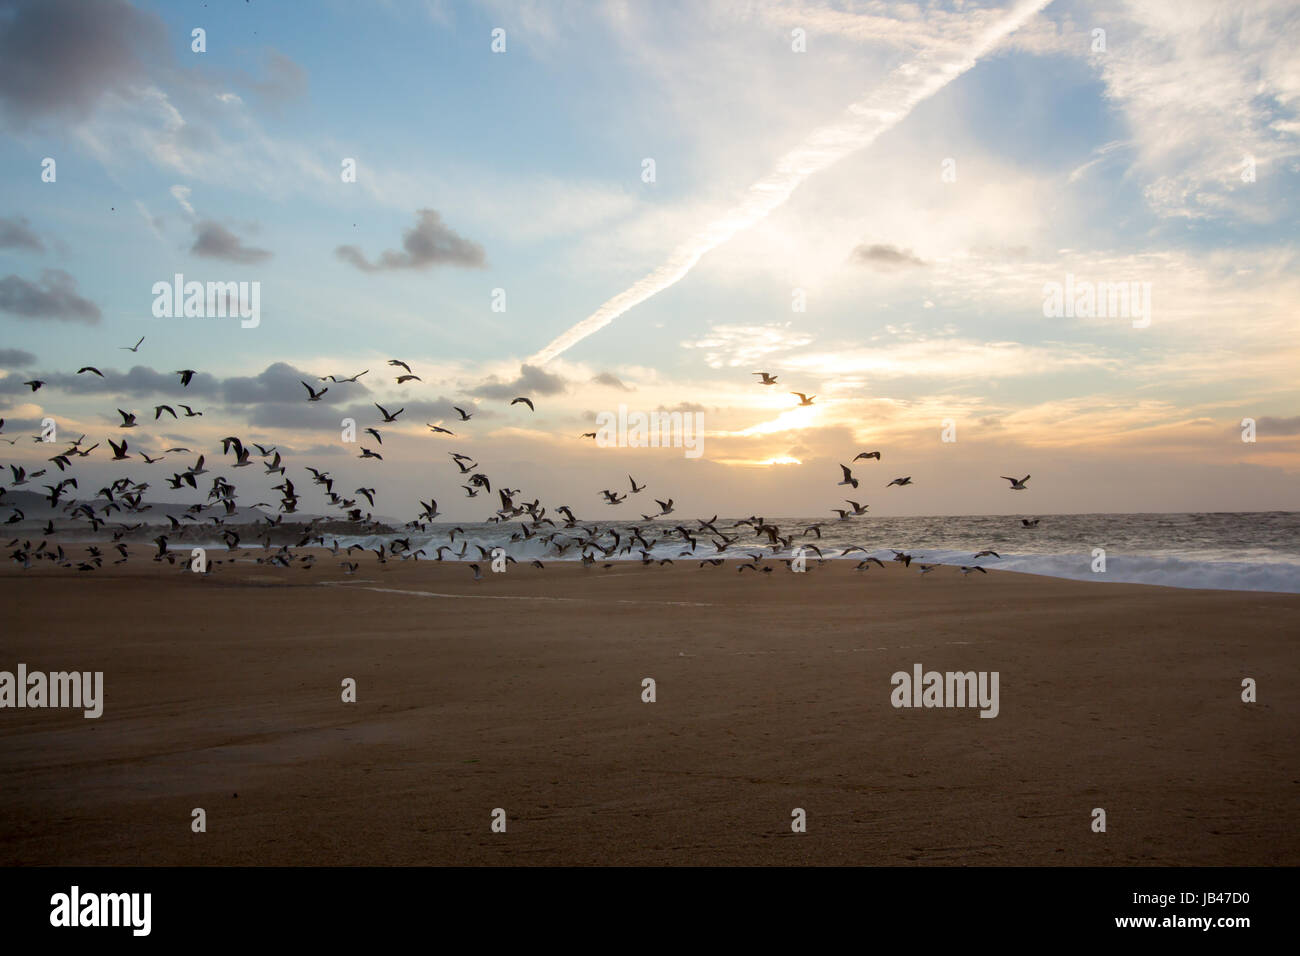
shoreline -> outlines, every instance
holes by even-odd
[[[1126,584],[1199,591],[1222,591],[1247,594],[1300,594],[1300,564],[1286,561],[1207,561],[1172,555],[1109,553],[1105,572],[1083,572],[1093,559],[1086,554],[1001,553],[998,559],[978,559],[964,551],[916,548],[911,568],[914,573],[923,564],[935,564],[944,576],[965,566],[981,567],[990,572],[1107,585]],[[242,543],[231,552],[224,542],[179,541],[168,547],[177,568],[188,559],[192,548],[203,548],[219,567],[261,566],[260,559],[276,554],[282,546]],[[721,558],[728,567],[748,562],[758,549],[740,545],[719,556],[702,547],[694,554],[683,556],[672,550],[676,545],[654,555],[653,564],[667,557],[672,565],[706,571],[699,562]],[[870,555],[892,565],[897,548],[883,547],[847,555],[805,553],[809,571],[829,563],[858,563]],[[346,552],[346,537],[338,535],[339,553],[318,545],[289,548],[295,559],[311,554],[318,568],[354,560]],[[490,563],[491,557],[450,555],[446,557],[388,558],[390,564],[441,564],[455,566]],[[537,557],[548,567],[575,565],[582,560],[577,553],[562,555],[522,553],[512,554],[511,568],[526,566]],[[47,543],[45,548],[99,547],[106,560],[116,560],[111,539],[69,539]],[[642,558],[628,553],[596,559],[595,567],[645,564]],[[56,570],[72,572],[85,555],[70,557],[72,568],[54,567],[46,560],[24,570],[11,561],[7,565],[25,573]],[[760,563],[787,574],[791,551],[764,554]],[[361,567],[377,564],[371,551],[355,541],[373,536],[354,536],[355,560]],[[138,551],[124,566],[157,565],[152,556],[146,557]],[[1178,580],[1152,580],[1179,573],[1183,576]],[[137,539],[130,543],[149,546],[155,552],[155,544]]]

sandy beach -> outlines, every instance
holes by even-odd
[[[1295,865],[1300,862],[1299,596],[1077,582],[998,572],[964,578],[951,567],[923,576],[897,565],[856,573],[850,561],[760,575],[727,566],[516,566],[476,583],[464,564],[367,560],[348,577],[327,554],[313,571],[225,563],[205,577],[140,560],[89,574],[49,567],[0,569],[4,630],[2,669],[104,671],[104,715],[91,721],[75,710],[0,709],[0,864],[349,865],[368,864]],[[893,708],[890,676],[920,663],[926,670],[999,672],[999,716],[983,720],[975,708]],[[1244,677],[1258,681],[1258,703],[1242,703]],[[792,809],[807,811],[807,833],[791,832]],[[207,833],[191,832],[192,809],[206,810]],[[493,809],[506,810],[506,833],[490,831]],[[343,679],[356,679],[357,702],[341,701]],[[1106,833],[1092,832],[1093,808],[1106,810]],[[655,679],[656,702],[642,702],[642,679]]]

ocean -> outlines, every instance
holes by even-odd
[[[1213,513],[1036,515],[1038,526],[1025,528],[1020,516],[859,517],[844,521],[804,518],[766,518],[795,537],[790,546],[816,544],[827,559],[862,560],[862,551],[841,557],[844,548],[857,544],[882,561],[892,558],[894,548],[912,554],[914,564],[975,565],[1054,577],[1117,583],[1140,583],[1179,587],[1300,593],[1300,512],[1260,512],[1256,513]],[[460,526],[454,549],[459,553],[462,539],[470,543],[464,560],[483,560],[475,544],[489,550],[501,546],[517,560],[578,560],[581,555],[576,546],[561,557],[539,539],[511,541],[520,524],[516,521],[502,524],[434,523],[426,531],[383,536],[327,537],[327,543],[376,547],[396,537],[409,538],[412,551],[423,547],[430,558],[448,539],[448,531]],[[708,532],[695,533],[699,521],[683,517],[681,521],[635,522],[647,540],[656,541],[649,554],[681,562],[718,556]],[[791,557],[790,548],[774,552],[748,526],[732,527],[737,519],[719,518],[715,527],[729,535],[741,535],[722,556],[733,558],[759,552],[776,559]],[[629,523],[590,520],[560,533],[560,542],[581,533],[580,528],[617,529],[626,541]],[[696,553],[684,555],[682,539],[662,536],[677,523],[692,530],[697,540]],[[594,551],[598,560],[642,560],[639,543],[632,550],[607,557]],[[802,532],[815,521],[822,521],[822,538]],[[975,551],[994,550],[1000,557],[973,558]],[[1096,550],[1104,551],[1104,571],[1093,570],[1100,565]],[[613,540],[607,535],[599,540],[607,547]]]

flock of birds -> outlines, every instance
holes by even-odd
[[[325,469],[302,466],[338,517],[312,517],[303,525],[284,525],[285,516],[298,514],[301,496],[278,448],[223,436],[220,466],[186,447],[170,447],[155,456],[130,445],[125,433],[118,442],[106,437],[114,461],[140,461],[152,467],[171,455],[194,455],[194,464],[172,472],[165,482],[170,490],[198,490],[205,475],[206,498],[175,513],[163,504],[168,525],[152,539],[152,561],[191,570],[188,551],[169,551],[169,542],[200,526],[258,564],[311,570],[319,558],[311,548],[326,548],[348,575],[360,568],[353,554],[372,552],[377,562],[473,558],[463,527],[453,527],[433,553],[412,546],[412,533],[432,535],[431,524],[441,515],[435,498],[420,502],[417,517],[403,526],[403,537],[375,519],[376,489],[363,484],[349,493],[334,490],[338,480]],[[497,486],[498,508],[485,520],[491,524],[520,521],[508,541],[540,543],[544,557],[578,556],[584,566],[612,567],[611,560],[639,554],[642,565],[674,563],[671,557],[653,557],[656,545],[679,545],[676,557],[698,560],[700,567],[724,565],[724,556],[743,558],[736,572],[772,573],[774,560],[801,571],[803,552],[814,553],[819,564],[828,560],[817,543],[827,522],[817,522],[789,531],[757,514],[720,527],[718,515],[666,527],[618,522],[606,524],[580,519],[567,504],[554,508],[554,519],[538,499],[525,500],[521,489]],[[48,518],[39,543],[15,538],[6,545],[12,559],[27,569],[42,561],[88,573],[102,567],[106,558],[122,565],[133,555],[128,540],[162,526],[134,519],[155,507],[143,497],[152,485],[123,476],[98,489],[88,501],[71,497],[69,489],[82,492],[74,472],[77,461],[89,457],[101,444],[86,445],[84,434],[47,459],[60,476],[54,484],[43,484],[49,506],[58,510],[59,524]],[[252,467],[280,481],[270,489],[279,493],[278,502],[257,501],[250,509],[276,509],[272,514],[261,513],[252,524],[239,513],[237,485],[222,474],[212,474],[228,465],[231,470]],[[453,451],[449,455],[467,498],[493,494],[492,479],[472,456]],[[358,458],[382,461],[383,426],[398,421],[405,408],[394,411],[374,402],[381,418],[363,430],[376,447],[359,444]],[[109,528],[111,543],[87,545],[76,557],[50,538]],[[321,375],[319,387],[302,380],[307,402],[319,402],[331,388],[357,383],[370,369],[349,376]],[[386,540],[373,549],[354,544],[340,549],[335,532],[323,525],[343,521],[346,534],[383,536]],[[599,493],[606,505],[616,506],[648,489],[629,474],[627,489],[606,488]],[[154,406],[154,423],[167,414],[176,420],[204,416],[191,405],[177,401]],[[859,461],[881,461],[881,451],[863,451],[841,469],[840,486],[860,487],[851,467]],[[48,467],[28,473],[22,465],[10,464],[10,488],[20,488],[48,474]],[[864,516],[870,506],[845,498],[848,509],[833,508],[836,524]],[[640,514],[646,523],[657,523],[675,513],[673,498],[653,499],[659,510]],[[840,550],[838,558],[862,552],[856,571],[885,564],[856,543]],[[919,556],[895,549],[893,560],[928,575],[941,565],[920,563]],[[397,385],[422,380],[404,360],[390,359]],[[118,409],[121,430],[140,428],[139,413]],[[297,543],[272,547],[272,534],[291,531]],[[177,389],[188,389],[196,370],[179,369]],[[1029,477],[1004,477],[1013,492],[1026,490]],[[431,433],[455,438],[457,434],[440,422],[426,424]],[[5,525],[26,520],[21,508],[12,504]],[[255,556],[244,541],[256,532],[263,554]],[[777,375],[756,371],[762,386],[777,385]],[[478,562],[493,558],[493,550],[475,543]],[[537,410],[531,398],[519,395],[509,403]],[[961,574],[987,573],[982,565],[959,565]],[[453,405],[461,423],[470,421],[474,412]],[[911,476],[895,477],[885,487],[912,485]],[[482,567],[473,560],[466,564],[476,580],[482,579]],[[815,397],[793,391],[801,406],[811,406]],[[972,560],[1001,557],[993,550],[974,553]],[[84,365],[76,374],[104,375],[97,367]],[[35,378],[25,383],[34,393],[47,383]],[[121,349],[137,353],[145,338]],[[206,561],[206,574],[226,561]],[[1039,519],[1021,519],[1024,527],[1036,527]],[[0,507],[9,490],[0,485]],[[513,555],[503,554],[506,563],[517,563]],[[530,564],[545,568],[539,557]],[[18,439],[0,438],[13,446]]]

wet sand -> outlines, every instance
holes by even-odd
[[[224,564],[205,577],[140,560],[90,573],[48,567],[0,569],[0,669],[104,671],[105,709],[97,721],[70,710],[0,709],[0,864],[557,864],[1300,865],[1300,596],[1066,581],[1000,572],[964,578],[951,567],[923,576],[897,565],[856,573],[850,561],[761,576],[735,567],[522,565],[475,583],[465,564],[363,560],[351,578],[326,554],[313,571]],[[998,671],[1000,715],[983,720],[976,709],[894,709],[890,676],[919,662],[928,671]],[[1242,678],[1258,681],[1258,703],[1241,702]],[[357,703],[340,701],[343,678],[357,680]],[[792,809],[807,810],[807,833],[791,832]],[[191,810],[206,810],[207,833],[191,833]],[[506,810],[507,832],[490,832],[493,808]],[[1106,810],[1106,833],[1092,833],[1093,808]],[[656,680],[656,702],[641,701],[645,677]]]

